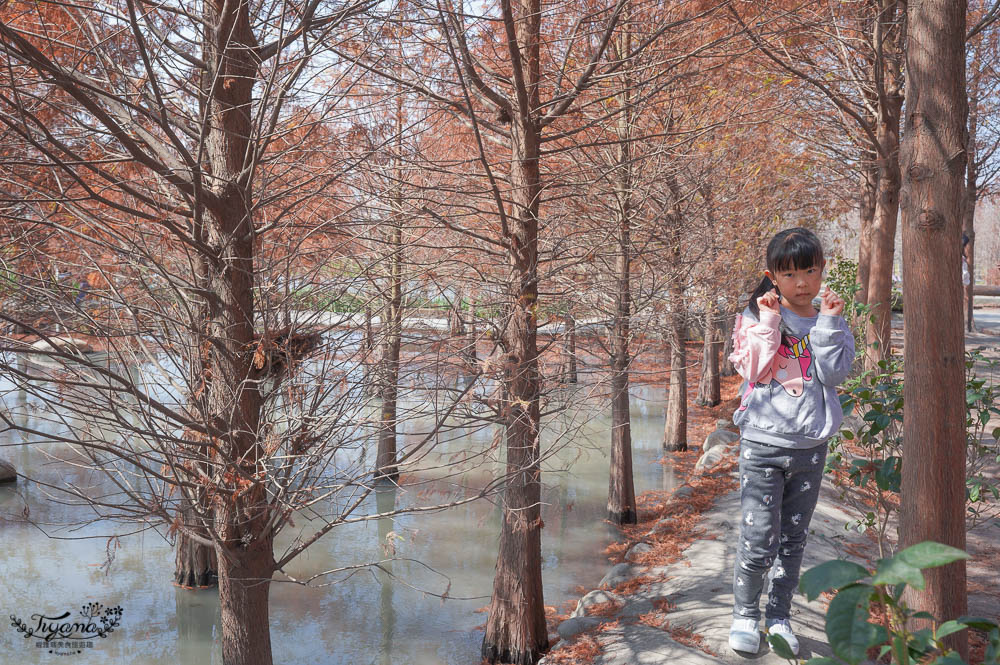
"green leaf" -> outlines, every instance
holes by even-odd
[[[792,651],[787,642],[780,634],[767,635],[767,639],[773,651],[779,656],[787,660],[795,660],[796,656]]]
[[[968,616],[961,616],[956,621],[969,627],[986,633],[998,627],[997,623],[987,618]]]
[[[830,604],[826,619],[826,633],[836,656],[852,665],[856,665],[866,658],[866,652],[869,647],[880,644],[888,639],[888,634],[883,627],[874,625],[868,622],[870,598],[872,594],[872,587],[866,584],[854,584],[841,588]]]
[[[919,568],[911,565],[897,557],[878,560],[876,573],[872,581],[873,585],[885,584],[884,585],[906,584],[917,589],[923,589],[925,584],[924,578]]]
[[[821,593],[830,589],[837,589],[857,581],[869,575],[869,571],[855,563],[843,560],[831,560],[815,566],[802,574],[799,585],[799,590],[804,593],[809,601],[815,600]]]
[[[967,665],[955,651],[950,651],[939,656],[931,662],[931,665]]]
[[[926,653],[930,650],[933,637],[933,632],[928,628],[914,631],[910,636],[910,640],[909,649],[918,657]]]
[[[886,491],[899,492],[901,487],[901,458],[894,456],[887,457],[878,469],[875,476],[876,483],[880,490]]]
[[[989,643],[985,651],[984,660],[983,665],[997,665],[1000,661],[1000,629],[993,629],[988,635]]]
[[[962,550],[932,541],[925,541],[900,551],[894,558],[902,561],[911,566],[921,569],[939,567],[959,560],[968,559],[969,555]]]
[[[924,619],[933,621],[936,620],[933,615],[926,611],[920,611],[911,615],[911,618],[916,619]]]
[[[940,625],[937,629],[936,634],[936,638],[940,640],[949,635],[966,629],[967,625],[955,620],[950,620]]]

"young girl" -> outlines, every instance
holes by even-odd
[[[734,575],[734,617],[729,640],[732,649],[755,654],[759,649],[759,599],[770,568],[774,568],[765,612],[767,633],[780,634],[796,654],[799,646],[789,622],[792,595],[797,585],[809,523],[817,502],[827,451],[827,439],[837,432],[843,417],[835,387],[848,376],[855,354],[853,337],[842,315],[843,300],[827,288],[822,293],[819,313],[812,302],[819,295],[825,261],[819,239],[808,229],[792,228],[776,234],[767,247],[765,275],[735,325],[732,361],[743,379],[742,400],[733,420],[741,429],[740,467],[742,519]]]

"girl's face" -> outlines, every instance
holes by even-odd
[[[780,294],[795,309],[805,309],[811,306],[812,300],[818,295],[822,281],[822,272],[825,264],[825,260],[806,269],[787,268],[772,274],[770,270],[764,273],[776,284]]]

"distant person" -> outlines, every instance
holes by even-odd
[[[808,229],[792,228],[777,233],[767,246],[764,279],[749,298],[748,306],[737,320],[733,336],[734,350],[730,359],[744,380],[741,404],[733,418],[740,429],[741,522],[734,575],[734,608],[729,643],[733,650],[755,654],[759,648],[760,597],[769,571],[774,568],[765,614],[767,633],[780,635],[797,655],[799,645],[790,624],[791,599],[798,582],[808,527],[818,499],[827,452],[827,440],[837,432],[844,416],[835,388],[847,377],[855,357],[854,338],[842,315],[844,300],[827,288],[820,294],[825,259],[819,239]],[[816,295],[821,296],[819,313],[811,304]]]
[[[962,284],[967,287],[971,281],[971,275],[969,269],[969,256],[970,240],[967,234],[963,232],[962,239]]]

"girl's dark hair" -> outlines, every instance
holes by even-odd
[[[822,247],[818,237],[808,229],[797,227],[781,231],[772,238],[767,247],[766,264],[769,271],[773,274],[789,269],[802,270],[821,264],[824,258]],[[766,275],[750,296],[748,306],[750,310],[759,320],[760,314],[757,299],[772,289],[780,296],[777,286]]]

